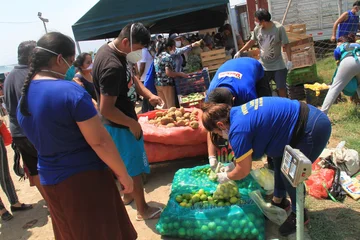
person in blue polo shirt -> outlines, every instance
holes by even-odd
[[[236,167],[233,169],[226,169],[217,175],[219,183],[223,183],[232,180],[239,180],[245,178],[250,172],[253,160],[259,159],[265,154],[273,158],[275,183],[274,196],[272,200],[273,205],[286,209],[290,209],[290,202],[286,198],[287,192],[291,198],[292,206],[292,211],[287,220],[281,225],[279,230],[282,235],[286,236],[296,231],[296,188],[293,188],[281,171],[282,156],[286,145],[290,145],[294,148],[298,149],[313,162],[317,159],[325,147],[330,137],[331,131],[331,124],[327,116],[315,107],[293,100],[282,98],[265,97],[253,100],[241,106],[231,108],[228,104],[208,104],[203,107],[204,112],[202,118],[204,127],[210,132],[220,135],[224,138],[228,139],[233,149],[236,160]],[[304,220],[307,224],[309,220],[306,210]]]
[[[227,61],[219,68],[211,82],[207,93],[206,102],[215,103],[225,103],[232,106],[238,106],[257,98],[257,97],[270,96],[271,94],[269,83],[263,79],[264,75],[264,70],[260,62],[255,59],[245,57],[243,58],[239,58]],[[233,161],[233,153],[226,140],[215,134],[208,134],[208,153],[210,166],[214,169],[216,168],[218,162],[229,162]],[[271,164],[271,159],[267,159],[270,166]]]

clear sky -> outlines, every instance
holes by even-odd
[[[38,12],[42,12],[42,16],[49,19],[49,23],[47,23],[48,31],[58,31],[68,35],[74,38],[71,26],[79,19],[93,6],[99,1],[97,0],[0,0],[1,5],[0,24],[0,29],[2,37],[0,39],[0,65],[8,65],[17,63],[17,47],[22,41],[31,40],[38,40],[45,32],[42,22],[40,20],[37,16]],[[106,41],[102,40],[90,41],[80,42],[80,47],[83,52],[92,51],[99,48]],[[230,0],[232,5],[246,2],[244,0]]]
[[[22,41],[29,40],[33,40],[37,41],[45,32],[43,25],[39,18],[37,16],[38,12],[42,12],[43,17],[49,19],[49,23],[47,23],[48,31],[59,31],[74,38],[71,26],[79,19],[93,6],[99,1],[97,0],[0,0],[1,11],[0,18],[0,32],[1,36],[0,41],[0,65],[7,65],[17,63],[17,47]],[[103,39],[98,41],[90,41],[80,42],[81,50],[84,51],[93,51],[106,42]],[[33,22],[17,24],[8,22]]]

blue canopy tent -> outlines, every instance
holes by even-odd
[[[176,29],[180,32],[186,32],[217,27],[223,25],[228,16],[227,12],[229,0],[183,0],[179,1],[167,0],[101,0],[95,5],[82,17],[72,26],[73,31],[76,41],[80,41],[101,39],[117,37],[121,29],[129,23],[134,22],[141,22],[150,29],[151,33],[163,33],[168,32],[172,29]]]

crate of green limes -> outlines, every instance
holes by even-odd
[[[161,235],[186,239],[265,239],[265,222],[263,214],[253,201],[249,197],[248,193],[261,188],[250,176],[241,181],[231,182],[219,185],[217,182],[209,179],[210,167],[206,165],[189,169],[181,169],[175,175],[169,201],[161,216],[156,228]]]
[[[314,65],[307,67],[300,68],[292,70],[287,74],[287,84],[290,86],[296,86],[302,84],[309,83],[313,83],[317,81],[318,79],[317,71],[317,67],[315,63]]]

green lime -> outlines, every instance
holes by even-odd
[[[174,221],[173,226],[175,229],[179,229],[180,227],[180,226],[179,222],[175,222]]]
[[[237,228],[233,230],[235,231],[234,232],[235,236],[239,236],[241,233],[241,229]]]
[[[186,233],[187,237],[191,237],[190,238],[194,236],[194,230],[190,228],[188,229],[187,229]]]
[[[175,198],[178,203],[180,203],[184,200],[183,199],[181,195],[177,195],[179,196],[175,196],[177,197]]]
[[[207,233],[208,238],[205,239],[211,238],[209,239],[213,239],[215,236],[216,235],[214,231],[210,231],[210,229]]]
[[[255,228],[254,227],[251,231],[251,235],[255,238],[259,235],[259,231]]]
[[[194,231],[194,235],[197,237],[201,236],[202,233],[200,229],[196,228]]]
[[[225,202],[225,206],[231,206],[231,203],[229,202]]]
[[[207,225],[203,225],[201,228],[201,232],[204,234],[206,234],[209,230],[208,226]]]
[[[186,228],[190,228],[192,226],[192,222],[190,220],[187,220],[183,221],[183,226]]]
[[[187,203],[186,206],[187,208],[191,208],[193,205],[191,203]]]
[[[246,227],[243,229],[243,233],[247,235],[250,233],[250,229],[247,227]]]
[[[213,197],[210,196],[209,195],[207,200],[209,201],[213,201]]]
[[[244,219],[243,218],[240,222],[240,226],[243,227],[247,224],[247,221]]]
[[[184,237],[186,235],[186,231],[185,228],[181,228],[178,230],[178,234],[180,237]]]
[[[239,221],[235,219],[231,222],[231,225],[235,228],[239,226]]]
[[[254,214],[253,213],[249,213],[248,215],[247,213],[247,216],[252,223],[256,218]]]
[[[162,227],[165,231],[168,227],[169,226],[165,223],[164,224],[163,222]]]
[[[169,223],[168,222],[167,227],[169,230],[173,229],[174,225],[173,227],[173,223]]]
[[[182,207],[186,207],[187,203],[185,202],[181,202],[180,205]]]
[[[216,229],[216,225],[215,222],[209,222],[208,224],[208,228],[211,230],[215,230]]]
[[[230,199],[230,203],[233,204],[234,204],[239,200],[235,197],[231,197]]]
[[[208,197],[204,194],[202,194],[200,197],[201,202],[202,201],[204,201],[208,200]]]
[[[218,202],[217,206],[221,207],[225,206],[224,202],[220,201],[221,202]]]
[[[204,189],[200,189],[198,192],[199,195],[201,195],[205,193],[205,190]]]
[[[233,234],[234,228],[230,226],[231,227],[228,227],[227,231],[231,236],[232,232]]]
[[[224,232],[224,228],[221,226],[217,226],[216,229],[216,233],[219,234],[223,233]]]
[[[168,217],[163,217],[162,220],[167,223],[170,222],[170,218]]]

